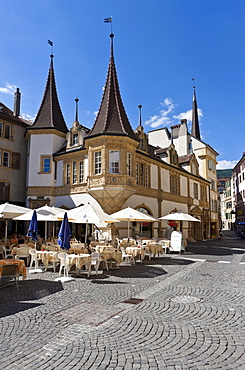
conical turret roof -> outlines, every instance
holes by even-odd
[[[197,105],[196,94],[195,90],[195,86],[194,85],[194,90],[192,106],[192,130],[191,132],[192,136],[196,137],[197,139],[201,140],[199,124],[198,112]]]
[[[57,93],[54,73],[53,62],[53,55],[51,55],[51,58],[49,71],[46,85],[42,102],[37,115],[33,124],[30,128],[54,128],[65,133],[68,132],[68,129],[65,122],[60,106]]]
[[[138,141],[138,140],[131,126],[126,113],[122,100],[120,93],[118,80],[116,70],[114,58],[113,47],[113,39],[114,35],[111,33],[111,52],[109,65],[106,82],[103,95],[101,104],[94,124],[90,132],[87,137],[90,137],[96,135],[114,135],[127,136],[132,138]]]

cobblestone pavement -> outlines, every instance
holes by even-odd
[[[231,253],[230,263],[216,263],[205,260],[193,262],[182,258],[187,256],[165,256],[131,266],[122,266],[102,275],[77,278],[71,282],[62,284],[54,279],[59,275],[50,271],[41,274],[29,275],[27,280],[21,282],[19,291],[14,287],[0,288],[0,368],[8,370],[25,370],[112,369],[238,369],[245,369],[245,336],[244,325],[245,281],[245,265],[241,262],[245,254],[245,249],[243,253]],[[223,247],[225,240],[212,243]]]

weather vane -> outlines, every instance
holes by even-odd
[[[111,34],[113,34],[112,29],[112,16],[108,18],[105,18],[104,21],[106,23],[111,23]]]
[[[53,42],[52,41],[48,39],[47,41],[48,43],[51,47],[51,56],[53,56]]]

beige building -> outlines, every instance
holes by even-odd
[[[208,239],[211,235],[211,221],[215,220],[215,213],[210,212],[210,205],[213,198],[210,188],[210,172],[204,169],[202,159],[211,160],[216,164],[215,152],[206,145],[199,143],[192,152],[188,151],[179,152],[178,141],[169,139],[168,145],[155,145],[144,131],[141,121],[141,109],[139,126],[134,130],[129,122],[120,93],[113,52],[113,35],[111,35],[111,47],[109,67],[101,104],[93,128],[89,129],[79,123],[76,104],[76,111],[75,120],[70,130],[67,129],[59,104],[54,77],[53,60],[52,56],[44,97],[34,123],[28,130],[27,135],[29,142],[29,151],[27,195],[27,206],[34,207],[48,203],[60,207],[72,208],[81,204],[88,200],[98,205],[106,212],[110,214],[128,206],[142,211],[157,219],[175,210],[180,210],[200,219],[201,223],[179,223],[178,228],[182,230],[185,238],[194,239]],[[160,220],[152,224],[145,223],[141,224],[136,222],[132,224],[132,236],[145,235],[157,238],[162,237],[168,223]],[[127,223],[121,222],[112,226],[112,235],[127,236]],[[186,145],[190,135],[186,132]],[[167,129],[163,129],[168,135]],[[79,234],[82,230],[76,230]]]
[[[9,202],[24,206],[26,198],[26,171],[27,149],[27,142],[24,137],[26,129],[28,126],[27,121],[20,117],[20,93],[18,88],[15,94],[14,112],[12,111],[2,103],[0,101],[0,203]]]
[[[191,188],[193,189],[192,197],[197,193],[201,194],[201,199],[209,199],[210,206],[207,210],[204,205],[200,207],[194,196],[194,201],[192,205],[189,209],[189,213],[194,213],[202,219],[204,228],[203,231],[203,235],[205,239],[210,237],[215,238],[219,235],[218,232],[219,227],[218,206],[217,178],[216,169],[217,161],[216,159],[218,154],[212,147],[201,140],[199,125],[196,95],[195,88],[194,89],[192,112],[192,129],[190,134],[188,131],[187,124],[187,120],[182,120],[180,124],[172,126],[170,131],[166,128],[157,129],[149,132],[149,142],[153,145],[161,147],[169,147],[169,145],[174,145],[179,157],[179,162],[183,168],[194,175],[199,176],[208,181],[210,185],[208,191],[208,195],[203,198],[203,193],[205,190],[194,182]]]

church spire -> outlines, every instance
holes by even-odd
[[[57,93],[54,73],[53,62],[53,55],[50,55],[51,58],[49,71],[45,89],[43,98],[37,115],[33,124],[30,128],[54,128],[58,130],[66,133],[68,130],[60,107]]]
[[[192,136],[196,137],[197,139],[201,140],[199,124],[198,114],[197,103],[196,97],[195,84],[193,87],[194,91],[193,95],[192,110],[192,130],[191,132]]]
[[[128,136],[137,140],[129,121],[124,107],[120,93],[118,80],[116,70],[114,58],[113,43],[113,39],[114,35],[110,34],[111,41],[110,48],[110,59],[106,82],[102,99],[98,114],[96,118],[95,122],[88,136],[99,135],[122,135]]]

